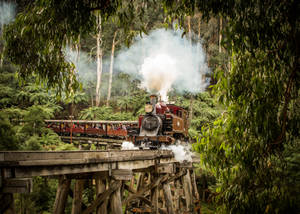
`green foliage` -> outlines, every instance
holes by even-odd
[[[298,118],[299,107],[295,112],[294,108],[299,101],[299,60],[299,48],[296,41],[299,34],[299,18],[296,14],[296,9],[300,5],[294,1],[283,3],[275,0],[271,5],[265,2],[255,1],[232,1],[213,5],[218,1],[212,1],[207,4],[198,4],[199,10],[205,10],[206,16],[210,12],[217,13],[227,18],[228,22],[224,44],[232,54],[231,65],[231,70],[228,72],[221,70],[216,74],[217,84],[213,89],[219,98],[228,108],[227,112],[217,121],[211,127],[203,128],[196,147],[201,154],[203,160],[215,174],[221,182],[218,190],[219,194],[217,198],[223,212],[230,213],[296,213],[299,208],[299,202],[297,198],[299,191],[293,189],[293,183],[299,181],[299,176],[297,172],[288,167],[290,160],[299,149],[299,125],[293,122],[295,117]],[[229,4],[231,10],[227,10]],[[289,182],[291,177],[293,182]],[[285,176],[289,172],[289,176]]]
[[[45,211],[51,211],[53,207],[56,192],[57,188],[57,180],[55,179],[51,179],[40,177],[34,177],[33,180],[33,192],[29,194],[17,194],[16,197],[15,201],[16,209],[17,213],[49,213]]]
[[[14,76],[15,74],[13,68],[10,66],[6,65],[0,67],[0,108],[5,108],[9,107],[16,102],[15,97],[17,86],[17,82]]]
[[[1,138],[0,145],[0,150],[17,150],[19,147],[17,140],[15,136],[15,132],[7,117],[5,113],[0,112],[0,140]]]
[[[13,93],[9,97],[7,92],[0,94],[0,99],[9,98],[8,104],[2,106],[0,111],[1,123],[1,140],[2,138],[0,149],[3,150],[17,150],[21,149],[30,150],[44,150],[53,149],[61,143],[61,141],[58,136],[51,130],[46,128],[44,120],[53,117],[55,113],[61,110],[61,107],[56,104],[55,100],[45,88],[37,85],[32,82],[28,82],[20,86],[16,78],[16,74],[12,67],[6,65],[0,68],[0,76],[4,78],[0,80],[0,88],[2,88]]]
[[[55,146],[54,149],[52,145],[53,150],[62,151],[78,150],[79,149],[72,144],[60,143],[59,142],[58,146]]]
[[[112,107],[102,106],[100,107],[92,107],[85,109],[80,112],[80,117],[81,119],[90,120],[129,120],[133,120],[135,119],[131,113],[122,113],[118,112],[114,113]]]
[[[19,142],[23,145],[22,149],[29,150],[45,150],[52,146],[57,145],[61,141],[58,136],[51,130],[46,127],[44,120],[49,119],[53,114],[55,109],[45,105],[34,105],[26,109],[25,114],[23,119],[23,123],[17,130],[16,136],[17,136]]]

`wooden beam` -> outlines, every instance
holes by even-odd
[[[110,202],[111,212],[113,214],[121,214],[122,212],[122,207],[121,190],[121,185],[119,185],[119,186],[112,194],[110,198]],[[121,183],[122,183],[122,181],[118,181]]]
[[[174,204],[175,212],[178,213],[180,212],[179,199],[180,195],[179,197],[180,193],[179,195],[178,191],[181,187],[180,182],[181,181],[177,180],[175,181],[174,182],[175,187],[174,196]]]
[[[129,192],[133,194],[137,193],[136,192],[136,190],[131,187],[131,184],[130,186],[125,183],[123,184],[124,188],[125,189]]]
[[[162,180],[167,178],[165,177],[167,176],[160,176],[160,177],[156,179],[156,181],[137,191],[137,193],[129,196],[123,203],[125,205],[129,203],[131,201],[139,197],[140,196],[141,196],[146,192],[150,190],[159,185]]]
[[[72,198],[72,200],[74,196],[72,195],[74,195],[72,189],[70,188],[68,192],[68,196]],[[83,200],[81,203],[82,209],[81,207],[82,211],[86,209],[88,207],[84,204]]]
[[[185,192],[186,205],[187,211],[191,212],[193,209],[193,196],[191,186],[192,188],[190,174],[189,170],[187,170],[187,174],[186,175],[185,174],[183,178],[184,194]]]
[[[122,150],[99,151],[80,151],[6,151],[1,151],[0,153],[1,161],[0,159],[1,166],[20,166],[21,161],[30,161],[29,163],[23,162],[25,166],[26,165],[36,165],[40,162],[41,164],[48,165],[52,165],[51,163],[43,162],[43,160],[49,161],[52,160],[63,160],[68,161],[72,159],[77,160],[81,160],[86,163],[94,163],[106,161],[114,161],[137,160],[142,160],[160,158],[174,158],[172,151],[164,150],[130,150],[126,151]],[[76,162],[73,164],[77,164],[80,162]]]
[[[85,180],[75,180],[74,191],[74,193],[72,205],[72,214],[80,214],[82,211],[82,195],[84,187],[84,184]]]
[[[4,179],[3,187],[2,192],[5,193],[31,193],[32,191],[33,184],[32,183],[32,179],[28,178],[11,178],[9,179]]]
[[[64,176],[69,179],[74,179],[78,180],[83,179],[83,180],[88,179],[96,179],[100,177],[102,179],[104,179],[108,177],[108,171],[104,171],[100,172],[94,172],[78,174],[69,174]],[[56,175],[54,176],[48,176],[51,178],[55,178],[60,177]]]
[[[54,205],[53,212],[55,214],[63,214],[64,212],[67,199],[70,186],[71,180],[69,179],[65,179],[62,175],[59,180],[58,188],[57,190],[56,197]]]
[[[192,162],[183,162],[185,163],[181,163],[177,165],[177,168],[180,169],[192,169],[196,168],[194,167]]]
[[[154,214],[158,214],[159,212],[158,200],[159,196],[158,187],[156,187],[152,189],[151,188],[150,197],[153,207],[153,212]],[[157,180],[157,175],[156,173],[152,173],[151,176],[151,182],[155,182],[156,178]]]
[[[173,163],[169,163],[171,164],[160,164],[156,166],[156,172],[159,173],[167,173],[172,174],[170,173],[175,173],[175,168]]]
[[[185,170],[181,170],[181,171],[173,176],[169,177],[161,182],[164,183],[169,183],[177,180],[181,178],[181,177],[186,175],[187,171]]]
[[[114,181],[110,186],[110,188],[101,194],[97,196],[97,197],[86,210],[84,210],[82,214],[88,214],[92,212],[96,209],[96,207],[101,205],[105,200],[105,199],[109,198],[110,195],[119,188],[121,187],[122,182],[120,181]]]
[[[138,172],[138,175],[136,189],[138,191],[143,187],[144,177],[144,172],[140,172],[139,174]]]
[[[128,169],[115,169],[117,170],[112,170],[111,173],[113,179],[116,180],[129,180],[127,181],[131,180],[132,176],[132,170]]]
[[[166,208],[165,203],[163,189],[159,188],[158,192],[159,194],[159,198],[162,200],[159,200],[159,207],[162,208]],[[167,209],[166,210],[167,212]]]
[[[152,211],[150,208],[146,207],[140,207],[136,208],[132,208],[131,211],[131,212],[136,213],[141,213],[139,214],[144,213],[151,213]]]
[[[106,188],[106,179],[101,179],[103,178],[99,177],[95,179],[96,181],[96,194],[97,196],[103,194],[105,192]],[[99,214],[107,214],[107,205],[108,201],[106,198],[105,200],[101,205],[97,207],[96,213]]]
[[[200,200],[200,197],[198,191],[196,180],[195,171],[191,171],[192,173],[191,172],[191,177],[193,189],[194,191],[193,192],[196,199],[196,200]]]
[[[174,211],[172,199],[172,196],[169,183],[165,183],[164,185],[163,183],[164,197],[168,213],[168,214],[172,214],[176,213]]]

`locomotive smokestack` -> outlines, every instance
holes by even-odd
[[[150,104],[152,105],[153,109],[153,114],[156,114],[156,103],[158,102],[158,98],[157,95],[153,94],[154,95],[150,95]]]
[[[155,94],[151,95],[150,96],[150,102],[153,106],[154,105],[157,103],[157,99],[158,99],[157,95],[153,95]]]

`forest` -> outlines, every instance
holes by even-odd
[[[164,100],[183,107],[188,111],[189,139],[192,150],[202,159],[197,166],[198,189],[201,196],[201,213],[299,213],[300,207],[300,68],[300,2],[293,0],[287,1],[275,0],[271,1],[205,0],[121,0],[105,1],[87,0],[83,1],[67,0],[13,0],[0,2],[0,151],[23,150],[43,150],[48,151],[77,150],[76,146],[62,141],[59,135],[46,127],[45,120],[50,119],[121,120],[137,120],[140,114],[144,114],[144,106],[151,93],[159,93]],[[17,194],[15,199],[16,213],[52,213],[58,181],[43,177],[35,177],[33,185],[33,192],[29,194]],[[82,199],[87,206],[93,197],[93,185],[88,184]],[[66,206],[66,213],[71,213],[72,199]]]

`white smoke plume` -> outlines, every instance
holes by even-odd
[[[76,69],[76,74],[81,82],[87,83],[95,81],[96,77],[96,64],[95,60],[88,56],[88,54],[82,51],[80,51],[79,56],[77,56],[77,52],[73,50],[69,47],[66,47],[65,51],[65,56],[67,61],[71,62],[75,65]]]
[[[133,143],[128,141],[124,141],[121,146],[121,150],[138,150],[139,148],[134,146],[134,144]]]
[[[152,93],[160,93],[164,101],[167,101],[167,93],[171,90],[172,86],[180,92],[186,92],[197,93],[202,91],[207,87],[208,83],[205,78],[205,74],[209,73],[209,69],[205,61],[205,55],[201,46],[201,44],[193,44],[185,37],[181,37],[183,31],[177,31],[162,29],[158,29],[145,36],[136,38],[136,42],[129,48],[120,52],[116,59],[116,67],[122,71],[132,75],[141,80],[142,86]]]
[[[179,161],[177,162],[192,161],[192,154],[193,154],[189,145],[183,145],[177,144],[179,145],[162,146],[162,149],[169,150],[171,150],[174,154],[175,160]]]
[[[0,30],[3,26],[3,25],[7,24],[13,20],[15,16],[15,7],[16,7],[14,3],[8,2],[0,2]]]

